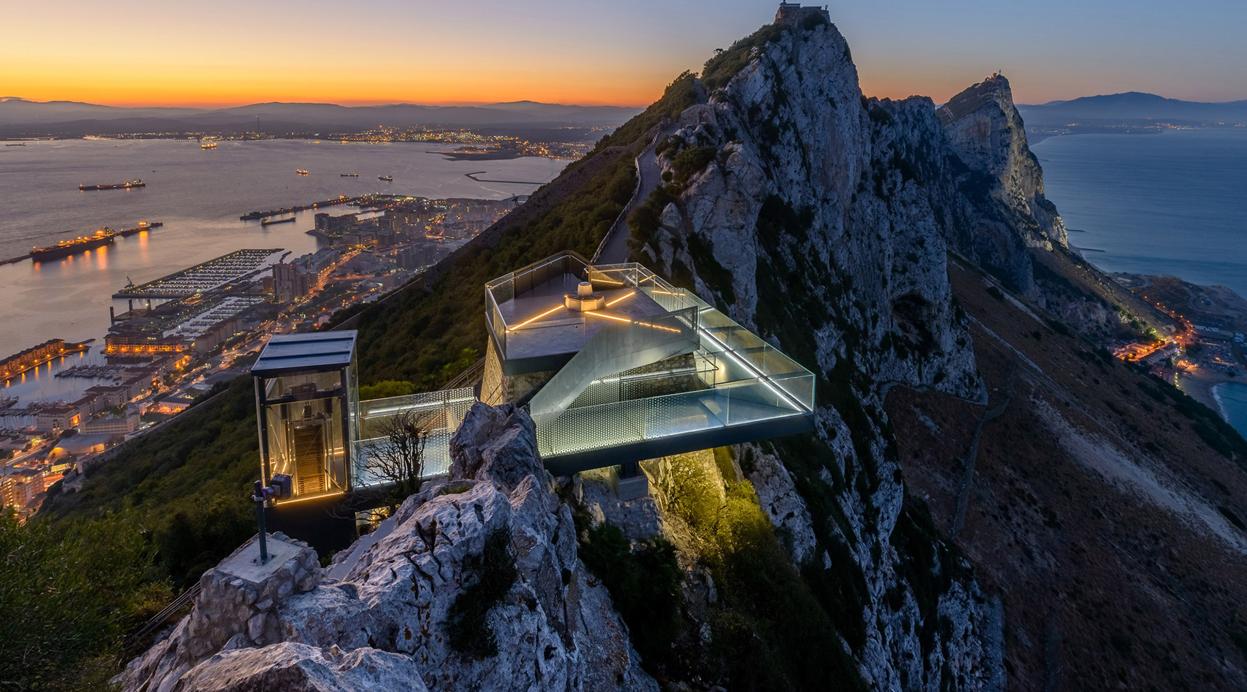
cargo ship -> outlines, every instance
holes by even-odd
[[[162,227],[163,223],[158,221],[150,222],[142,220],[138,222],[137,226],[116,232],[119,237],[128,237],[146,231]]]
[[[99,247],[113,244],[118,233],[108,228],[101,228],[91,235],[86,235],[66,240],[62,240],[52,246],[32,248],[30,255],[32,262],[43,262],[61,258]]]
[[[91,185],[79,184],[79,190],[84,191],[109,190],[142,188],[147,185],[140,179],[134,179],[132,180],[127,180],[121,183],[111,184],[103,184]]]
[[[290,217],[275,219],[270,219],[266,218],[261,221],[261,226],[264,227],[276,224],[296,222],[296,217]]]
[[[381,175],[383,176],[378,176],[378,180],[385,182],[391,182],[393,181],[393,177],[388,175]]]
[[[296,174],[301,176],[305,176],[309,175],[310,172],[306,169],[298,168],[300,169],[296,169]]]
[[[350,173],[340,173],[340,177],[349,178],[358,178],[360,174],[357,172],[352,172]]]

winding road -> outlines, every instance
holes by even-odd
[[[638,183],[632,197],[610,228],[594,256],[593,264],[610,264],[626,262],[629,257],[628,240],[631,234],[627,221],[633,210],[643,204],[661,183],[661,171],[657,161],[655,149],[657,143],[666,133],[660,130],[642,152],[635,159]]]

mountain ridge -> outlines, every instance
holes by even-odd
[[[1175,99],[1147,92],[1131,91],[1017,106],[1030,125],[1049,125],[1071,119],[1100,123],[1117,121],[1144,122],[1172,121],[1180,123],[1211,124],[1226,122],[1247,122],[1247,99],[1218,102],[1204,102]]]
[[[437,267],[384,300],[342,317],[358,328],[361,380],[406,379],[431,389],[477,360],[485,340],[483,292],[462,289],[565,248],[590,254],[626,207],[632,256],[717,306],[817,373],[817,433],[662,463],[651,503],[631,512],[573,485],[561,488],[559,512],[574,514],[579,553],[608,587],[647,672],[673,685],[778,688],[829,686],[900,689],[1106,687],[1141,681],[1135,656],[1146,654],[1149,675],[1177,675],[1169,660],[1184,662],[1192,678],[1240,688],[1247,656],[1233,648],[1231,612],[1214,622],[1213,648],[1175,641],[1149,620],[1099,618],[1099,611],[1141,606],[1108,585],[1079,600],[1069,593],[1089,571],[1059,550],[1064,520],[1049,504],[1064,488],[1040,485],[1046,476],[1076,475],[1093,511],[1097,495],[1111,495],[1114,506],[1162,514],[1086,468],[1103,441],[1070,433],[1077,414],[1116,426],[1104,440],[1138,439],[1137,463],[1166,450],[1201,473],[1181,478],[1238,517],[1246,481],[1237,466],[1247,458],[1227,437],[1224,452],[1208,445],[1222,430],[1202,411],[1094,347],[1098,334],[1132,328],[1106,277],[1069,253],[1004,81],[974,85],[957,108],[942,112],[928,99],[864,99],[846,40],[828,21],[765,28],[709,61],[701,76],[681,75],[655,103],[510,214]],[[242,489],[256,471],[254,404],[245,378],[218,399],[194,408],[89,475],[80,494],[52,493],[47,518],[69,525],[112,510],[142,511],[163,561],[178,557],[187,582],[251,533]],[[299,640],[335,661],[344,649],[423,647],[422,611],[397,602],[374,633],[300,629],[306,622],[357,622],[359,604],[349,588],[338,588],[332,605],[306,621],[292,602],[290,641],[273,644],[239,630],[222,651],[189,666],[244,660],[257,677],[282,674],[272,656]],[[1193,574],[1200,592],[1236,588],[1233,580],[1205,582],[1202,574],[1225,557],[1213,547],[1160,569],[1128,552],[1100,569],[1115,580],[1157,583],[1180,594]],[[666,595],[670,630],[655,633],[648,598],[617,575],[653,574],[654,538],[674,541],[683,582]],[[981,461],[992,485],[978,486],[965,446],[935,446],[1003,405],[1009,434],[987,439]],[[726,541],[677,533],[623,537],[643,508],[667,527],[725,526]],[[543,656],[517,632],[496,644],[528,670],[541,670]],[[633,208],[634,163],[657,165],[664,183]],[[448,683],[477,679],[480,663],[452,657],[429,673]],[[969,507],[961,534],[945,496],[960,484]],[[407,518],[454,502],[416,496],[399,511]],[[1043,421],[1018,430],[1016,413],[1029,415],[1032,390],[1043,398]],[[1128,407],[1140,417],[1117,418],[1116,386],[1143,394]],[[1164,535],[1203,546],[1208,537],[1178,521]],[[1026,604],[1024,588],[1067,606],[1055,615]],[[1096,527],[1109,549],[1149,537]],[[517,581],[559,587],[559,578],[522,567]],[[707,482],[669,492],[675,467]],[[380,571],[374,584],[396,594],[410,583]],[[1036,539],[1016,549],[1005,529],[1018,525]],[[938,405],[890,398],[910,391],[938,398]],[[1068,569],[1063,592],[1038,588]],[[1016,407],[1009,407],[1013,371],[1023,382]],[[996,492],[997,484],[1012,492],[991,503],[975,492]],[[1025,452],[1026,466],[1011,475],[1013,451]],[[514,613],[523,586],[498,607]],[[162,525],[175,510],[184,513],[176,531]],[[149,653],[161,659],[172,641],[163,638]],[[415,622],[407,639],[391,622]],[[1010,579],[1018,563],[1030,581]]]
[[[167,127],[189,130],[219,128],[254,128],[254,122],[241,122],[238,118],[253,118],[258,115],[295,126],[361,128],[381,125],[400,126],[440,125],[447,126],[549,125],[556,124],[579,126],[618,126],[639,109],[618,106],[551,104],[527,101],[464,105],[435,105],[400,103],[350,106],[331,103],[265,102],[224,107],[120,107],[70,101],[37,102],[14,97],[0,102],[0,134],[15,135],[55,134],[69,132],[88,132],[93,128],[111,128],[119,132],[138,131],[125,120],[162,119]]]

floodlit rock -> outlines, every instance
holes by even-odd
[[[303,644],[285,642],[260,648],[242,648],[214,655],[185,673],[173,689],[209,692],[232,690],[281,690],[285,692],[363,692],[375,690],[406,690],[420,692],[426,690],[415,662],[408,656],[366,648],[357,649],[344,654],[334,648],[328,651]]]
[[[513,487],[528,475],[544,473],[536,449],[536,437],[531,418],[509,403],[497,408],[478,403],[473,405],[473,415],[467,416],[451,442],[452,465],[450,469],[450,477],[458,479],[487,478],[508,488]]]
[[[326,571],[300,560],[284,582],[292,593],[283,595],[280,586],[249,589],[244,578],[213,591],[220,600],[200,600],[172,634],[130,665],[121,681],[126,689],[197,688],[201,682],[212,689],[422,689],[426,684],[435,689],[657,689],[653,680],[640,668],[639,659],[605,589],[588,575],[579,558],[571,511],[553,493],[553,481],[536,456],[533,422],[522,410],[475,405],[452,442],[451,480],[430,484],[409,499],[377,531],[339,554]],[[468,650],[456,645],[456,604],[478,598],[474,587],[501,574],[513,574],[504,594],[487,604],[485,620],[465,627],[468,643],[496,642]],[[188,630],[205,631],[203,622],[212,622],[208,637],[192,643]],[[491,541],[499,541],[505,552],[483,558]],[[255,610],[268,600],[274,604],[270,610]]]
[[[751,450],[753,464],[745,471],[756,492],[761,506],[778,530],[795,564],[801,565],[816,557],[819,549],[810,514],[804,501],[798,492],[790,474],[777,457],[768,453],[759,453]]]

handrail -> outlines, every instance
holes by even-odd
[[[202,582],[197,582],[178,596],[155,615],[148,620],[143,626],[126,637],[123,644],[123,650],[128,657],[138,649],[152,633],[164,625],[179,611],[198,596],[202,591]]]

